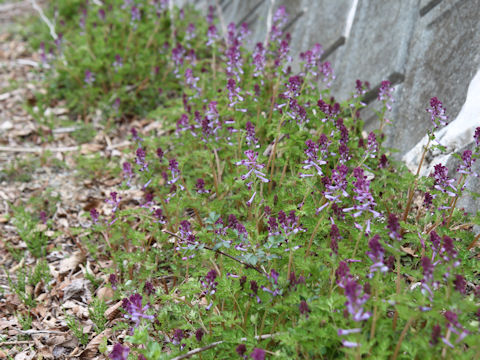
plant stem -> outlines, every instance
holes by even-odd
[[[418,182],[418,177],[425,158],[426,154],[428,151],[431,140],[431,138],[429,134],[427,144],[424,148],[421,159],[416,172],[415,176],[415,180],[411,187],[410,188],[409,187],[407,204],[404,212],[402,218],[403,221],[406,221],[410,210],[413,199],[413,196],[417,186]]]
[[[398,356],[399,351],[402,343],[408,331],[410,326],[414,319],[414,317],[411,317],[407,322],[401,333],[396,346],[395,349],[394,353],[392,357],[392,360],[396,360]]]
[[[400,293],[400,268],[401,265],[400,260],[400,255],[396,255],[396,270],[397,274],[396,283],[396,294],[399,295]],[[398,312],[399,311],[395,310],[392,327],[394,331],[396,328],[396,326],[398,318]]]

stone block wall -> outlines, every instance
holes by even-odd
[[[386,129],[387,145],[399,150],[398,157],[403,157],[413,167],[422,139],[432,124],[429,115],[425,110],[429,105],[429,99],[435,95],[443,102],[452,124],[441,134],[450,153],[459,152],[471,144],[474,128],[480,125],[480,86],[472,83],[477,72],[480,80],[480,0],[219,0],[226,23],[234,22],[238,25],[246,21],[252,31],[251,46],[265,39],[267,18],[270,7],[285,6],[291,18],[285,28],[292,36],[291,51],[294,58],[317,42],[323,45],[325,59],[332,63],[336,76],[332,91],[337,98],[344,100],[353,92],[356,79],[369,81],[373,90],[367,96],[368,108],[363,111],[362,116],[369,130],[378,127],[373,110],[379,107],[376,96],[381,80],[389,79],[395,87],[395,101],[392,114],[393,124]],[[206,10],[207,6],[215,4],[215,0],[183,0]],[[479,209],[480,205],[470,202],[467,207]],[[426,166],[425,172],[436,162],[433,158]],[[470,97],[467,105],[467,90]],[[444,164],[449,159],[442,157]]]

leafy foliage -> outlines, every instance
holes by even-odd
[[[288,19],[283,8],[277,10],[266,42],[256,44],[252,53],[245,48],[250,35],[246,26],[230,24],[223,40],[211,7],[205,21],[191,8],[169,12],[165,1],[111,1],[98,4],[78,2],[60,6],[62,39],[56,46],[56,58],[44,58],[53,65],[49,98],[63,97],[74,111],[87,113],[100,107],[116,120],[145,115],[161,124],[163,137],[131,130],[134,147],[123,167],[122,184],[111,191],[106,201],[110,208],[106,213],[91,209],[92,226],[88,246],[93,256],[113,259],[108,279],[117,299],[123,299],[124,321],[118,328],[131,327],[131,336],[113,348],[110,358],[126,359],[128,354],[153,359],[166,359],[193,351],[202,352],[203,359],[274,356],[280,358],[411,358],[434,359],[444,357],[470,359],[478,352],[479,311],[478,252],[472,249],[474,217],[454,209],[469,176],[475,176],[470,165],[478,158],[480,130],[475,135],[474,151],[463,155],[458,179],[451,178],[447,169],[440,164],[428,179],[415,176],[395,160],[382,144],[394,93],[388,80],[381,83],[378,99],[382,104],[378,129],[365,136],[360,112],[368,84],[358,80],[351,98],[339,104],[329,91],[334,75],[329,62],[322,62],[322,48],[318,44],[301,55],[300,68],[293,72],[289,55],[289,35],[281,32]],[[80,171],[98,177],[108,171],[99,157],[81,158]],[[41,247],[31,236],[31,221],[18,222],[19,231],[32,252]],[[93,302],[90,313],[99,333],[105,326],[103,302]],[[435,128],[443,124],[446,116],[440,101],[435,98],[429,110]],[[83,333],[72,318],[67,323],[83,343]],[[130,192],[143,192],[140,203],[129,201]]]

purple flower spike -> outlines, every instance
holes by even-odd
[[[246,354],[247,349],[245,344],[239,344],[236,348],[236,350],[234,350],[238,353],[237,354],[243,357],[245,357],[245,352]]]
[[[385,80],[381,82],[381,84],[378,95],[378,100],[384,102],[385,106],[390,112],[392,109],[393,96],[392,94],[394,90],[392,86],[391,85],[390,81],[386,80]]]
[[[302,300],[299,305],[299,311],[301,315],[305,315],[307,319],[309,315],[307,314],[311,311],[310,308],[308,306],[307,302],[304,300]]]
[[[142,318],[144,319],[153,320],[155,316],[148,315],[144,313],[148,310],[149,306],[148,304],[142,307],[142,296],[137,293],[132,295],[128,298],[124,298],[122,301],[122,306],[128,314],[126,317],[131,319],[135,323],[135,327],[138,326]]]
[[[478,127],[475,129],[474,138],[476,145],[477,148],[480,147],[480,127]]]
[[[434,188],[452,197],[456,196],[456,188],[452,185],[456,180],[448,178],[448,168],[440,164],[434,165],[434,173],[430,175],[434,178],[435,182]]]
[[[430,343],[430,345],[434,346],[438,343],[441,336],[442,329],[440,325],[437,324],[433,326],[432,331]]]
[[[253,352],[250,355],[251,358],[255,360],[264,360],[265,358],[266,353],[265,350],[258,348],[254,348]]]
[[[370,268],[370,272],[369,277],[371,278],[377,270],[383,273],[387,272],[388,268],[384,262],[384,255],[385,251],[379,241],[380,237],[379,235],[375,235],[369,242],[368,244],[371,251],[366,253],[369,257],[372,260],[373,264]]]
[[[95,79],[95,75],[89,70],[85,70],[85,75],[84,82],[88,85],[90,85],[94,83]]]
[[[242,160],[236,163],[237,166],[242,165],[247,167],[248,171],[247,173],[241,176],[242,180],[246,180],[248,178],[253,174],[263,182],[269,182],[265,174],[258,170],[265,168],[265,165],[257,163],[258,153],[252,150],[248,150],[243,153],[246,155],[247,159]]]
[[[443,103],[436,97],[434,97],[430,99],[430,108],[429,108],[425,110],[431,114],[431,120],[435,128],[437,128],[440,126],[444,126],[448,125],[447,117],[445,114],[445,110],[443,106]]]
[[[201,342],[202,339],[205,334],[204,330],[201,328],[200,328],[196,330],[195,335],[197,341],[200,342]]]
[[[92,208],[90,211],[90,215],[94,224],[96,224],[98,222],[99,214],[95,208]]]
[[[109,358],[113,360],[127,360],[130,350],[127,346],[122,346],[122,345],[118,343],[116,344],[115,344],[112,351],[109,355]]]

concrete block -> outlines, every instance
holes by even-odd
[[[480,0],[461,0],[455,2],[445,0],[419,19],[409,49],[409,57],[403,91],[399,100],[396,105],[398,112],[397,121],[394,125],[395,129],[395,137],[389,139],[390,145],[398,149],[403,154],[417,144],[432,126],[429,114],[425,110],[429,105],[430,98],[437,96],[443,103],[452,122],[457,117],[465,101],[469,84],[480,66],[480,21]]]
[[[346,41],[345,48],[345,55],[342,59],[340,64],[336,64],[337,79],[334,85],[334,90],[339,98],[343,100],[349,97],[353,90],[356,79],[369,81],[374,86],[379,85],[381,81],[386,79],[394,73],[404,74],[408,47],[418,15],[418,0],[385,0],[381,1],[371,0],[365,1],[359,1],[350,35]]]

